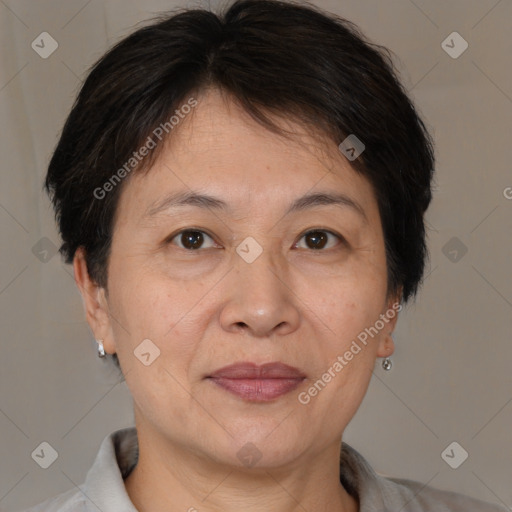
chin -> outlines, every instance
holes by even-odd
[[[291,462],[305,448],[304,439],[295,428],[284,428],[282,417],[278,420],[269,417],[255,421],[239,421],[236,427],[228,429],[229,434],[224,431],[223,439],[217,441],[219,449],[218,456],[222,457],[224,463],[238,467],[257,468],[276,468]],[[209,445],[213,446],[213,440]]]

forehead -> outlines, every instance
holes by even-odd
[[[269,209],[271,205],[288,206],[295,198],[317,190],[343,193],[361,205],[370,218],[378,214],[374,193],[369,181],[353,169],[334,142],[328,140],[314,128],[282,118],[277,119],[277,123],[294,136],[286,138],[273,133],[255,121],[235,103],[228,100],[214,89],[198,98],[198,106],[180,121],[168,138],[160,143],[165,144],[153,166],[146,172],[133,174],[125,185],[118,208],[123,210],[124,216],[133,214],[139,217],[163,200],[172,192],[188,192],[200,190],[221,198],[235,210],[242,212],[253,207]]]

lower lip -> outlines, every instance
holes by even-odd
[[[222,388],[246,400],[260,402],[265,402],[273,400],[290,392],[298,387],[304,379],[302,378],[283,378],[261,379],[234,379],[222,378],[209,378],[216,384]]]

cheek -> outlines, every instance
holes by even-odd
[[[204,314],[204,310],[198,302],[201,296],[199,290],[191,289],[184,290],[183,286],[146,274],[129,279],[130,272],[122,272],[121,266],[117,274],[112,274],[113,289],[112,300],[113,315],[119,320],[112,323],[119,360],[132,396],[139,409],[156,424],[171,411],[174,425],[185,425],[187,420],[187,405],[189,398],[188,374],[200,341],[200,333],[203,328],[199,314]],[[142,354],[149,353],[149,363],[145,366]],[[126,276],[122,282],[115,279],[120,275]]]
[[[355,295],[350,298],[344,298],[338,301],[332,301],[326,306],[330,312],[330,334],[322,339],[323,364],[320,370],[322,374],[316,376],[324,381],[329,380],[330,391],[325,395],[326,401],[345,404],[340,413],[346,414],[349,408],[353,414],[366,393],[374,368],[381,333],[374,334],[370,329],[378,321],[381,310],[381,300],[375,297],[371,298]]]
[[[318,369],[324,376],[323,380],[330,379],[329,389],[323,398],[326,402],[346,404],[340,409],[339,414],[354,413],[365,394],[372,376],[381,333],[374,334],[370,329],[379,319],[385,299],[385,288],[379,282],[372,285],[365,283],[367,286],[356,285],[348,286],[342,291],[331,289],[330,298],[322,301],[322,315],[329,330],[327,335],[319,339],[322,344],[322,365]]]
[[[125,265],[120,265],[111,275],[112,288],[111,309],[113,319],[112,324],[119,357],[124,360],[129,368],[133,359],[133,353],[143,341],[149,339],[158,347],[160,362],[165,361],[166,368],[173,374],[185,372],[198,347],[205,324],[212,312],[208,307],[208,301],[202,298],[208,288],[208,283],[197,282],[185,284],[178,280],[171,280],[153,272],[145,271],[136,273]]]
[[[374,324],[379,317],[386,298],[386,290],[384,278],[377,278],[373,279],[342,279],[332,282],[327,292],[323,292],[323,298],[312,299],[311,305],[324,321],[325,326],[329,328],[338,347],[342,346],[354,339],[366,328]]]

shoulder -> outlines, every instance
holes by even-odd
[[[341,482],[350,494],[359,496],[360,512],[381,512],[386,511],[417,512],[511,512],[507,508],[501,505],[492,504],[457,492],[442,490],[414,480],[385,476],[376,472],[362,454],[343,441],[340,465],[340,474]]]
[[[444,490],[429,486],[417,481],[402,478],[380,477],[387,482],[385,486],[388,491],[393,490],[389,495],[392,506],[399,505],[403,508],[403,512],[504,512],[509,510],[503,506],[489,503],[457,492]]]
[[[97,512],[103,510],[121,510],[125,512],[137,512],[126,491],[123,478],[129,473],[137,461],[138,455],[137,433],[135,427],[128,427],[108,434],[104,437],[92,466],[87,473],[84,483],[35,505],[19,512]]]
[[[87,510],[86,503],[83,492],[75,488],[62,493],[21,511],[19,512],[84,512]]]

